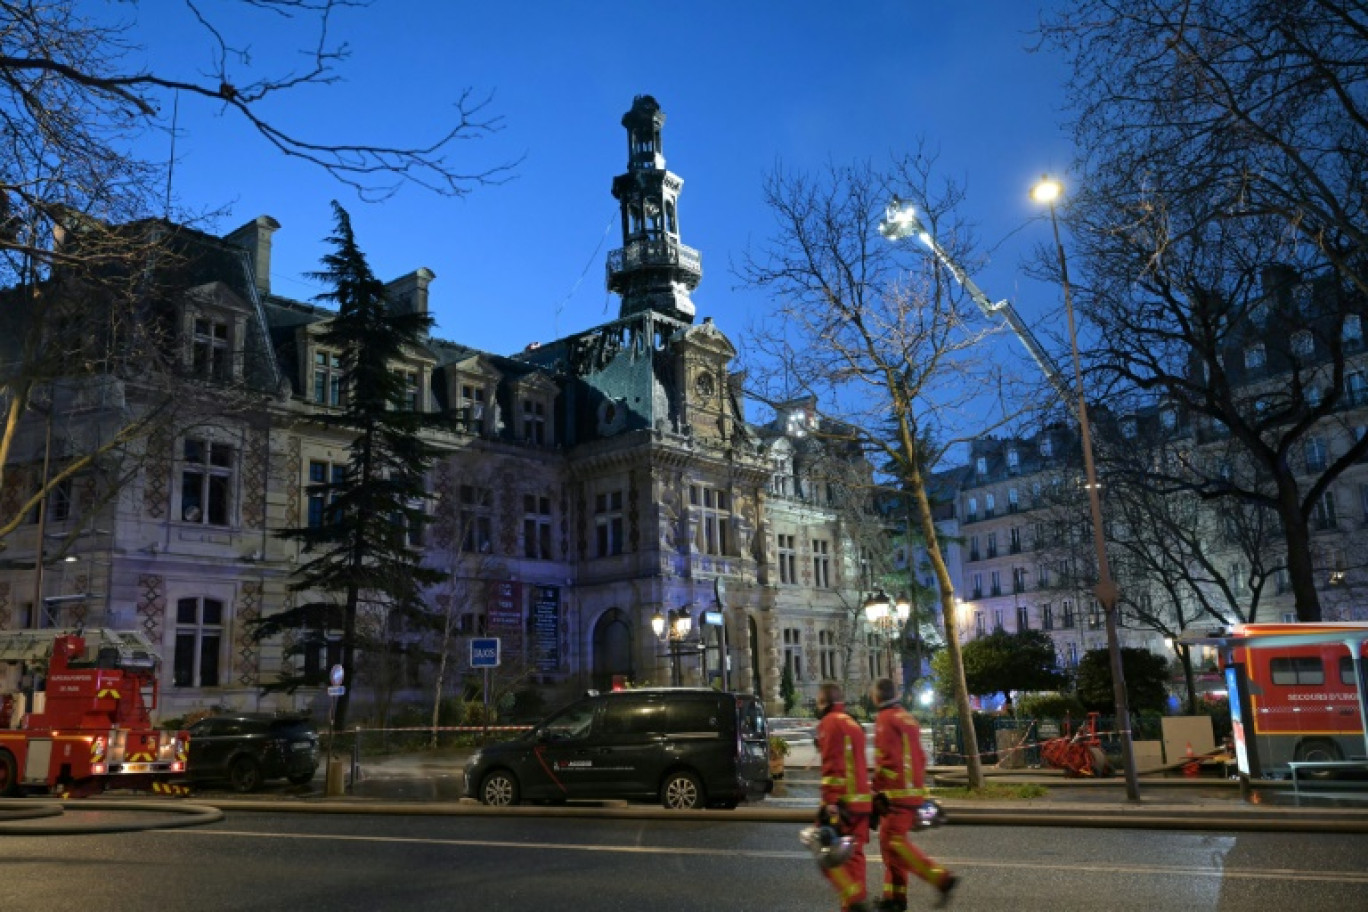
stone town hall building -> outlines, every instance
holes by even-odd
[[[410,407],[449,419],[431,437],[443,454],[429,477],[436,521],[421,542],[426,562],[452,572],[452,581],[428,594],[433,611],[455,611],[459,634],[501,636],[506,657],[550,701],[615,681],[697,683],[717,678],[726,654],[730,688],[760,693],[776,712],[783,665],[809,697],[821,676],[845,677],[857,684],[884,670],[884,651],[858,624],[860,566],[829,487],[806,475],[813,442],[789,413],[765,427],[746,423],[731,342],[709,317],[698,322],[692,295],[702,276],[701,255],[680,240],[680,177],[666,169],[661,137],[665,116],[653,98],[640,95],[622,121],[628,136],[628,168],[611,183],[621,210],[622,246],[607,257],[607,285],[622,298],[618,319],[508,357],[433,337],[397,367],[409,377]],[[250,405],[135,441],[137,466],[111,499],[97,496],[101,480],[77,474],[9,536],[0,570],[0,629],[96,624],[145,630],[163,656],[161,714],[169,717],[204,706],[317,708],[319,693],[264,694],[285,663],[329,662],[326,646],[285,659],[281,642],[253,640],[250,622],[289,603],[291,573],[309,557],[274,531],[321,521],[324,506],[305,486],[330,479],[346,464],[348,440],[311,419],[339,405],[339,355],[319,341],[331,312],[272,293],[269,268],[276,221],[264,215],[220,239],[171,226],[194,266],[172,305],[185,391],[236,389]],[[12,456],[0,507],[13,512],[43,472],[55,473],[83,429],[139,409],[139,388],[120,376],[108,376],[54,385],[50,418],[31,412]],[[425,311],[433,271],[421,268],[389,284],[390,306]],[[651,619],[686,610],[696,625],[677,654],[652,631]],[[431,671],[412,667],[397,687],[416,699]],[[458,681],[466,656],[459,642],[452,652]],[[64,561],[46,560],[59,544]]]

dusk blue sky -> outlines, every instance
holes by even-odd
[[[409,186],[382,203],[365,203],[317,169],[282,157],[238,120],[201,101],[181,102],[173,198],[186,211],[229,210],[209,227],[223,233],[263,213],[279,219],[272,274],[274,291],[306,300],[321,290],[302,275],[316,267],[331,226],[329,203],[335,197],[350,211],[359,240],[377,274],[388,280],[423,265],[437,273],[430,302],[440,336],[504,355],[615,318],[618,300],[604,289],[604,256],[620,244],[616,202],[609,193],[612,177],[626,169],[626,139],[619,120],[638,94],[653,94],[668,117],[663,137],[668,167],[685,180],[679,213],[683,240],[704,254],[704,279],[694,296],[699,313],[736,337],[766,306],[761,294],[738,288],[729,264],[773,231],[762,201],[762,180],[777,165],[803,171],[865,159],[880,165],[924,139],[939,150],[941,172],[968,186],[962,216],[976,225],[982,248],[997,248],[976,279],[993,298],[1011,297],[1030,318],[1053,324],[1059,309],[1059,290],[1025,281],[1020,268],[1031,246],[1050,237],[1027,191],[1041,172],[1064,173],[1072,157],[1063,108],[1064,61],[1030,49],[1043,4],[1032,0],[890,0],[678,3],[378,0],[368,9],[341,9],[331,33],[351,46],[340,85],[297,90],[270,110],[273,118],[308,140],[420,143],[441,132],[452,100],[466,87],[493,94],[490,110],[504,119],[501,133],[455,148],[458,165],[473,171],[523,156],[510,182],[451,200]],[[180,0],[147,0],[130,11],[139,17],[134,34],[159,69],[174,75],[208,69],[208,44]],[[265,68],[279,65],[277,47],[297,47],[299,35],[279,35],[280,19],[222,0],[205,0],[205,8]]]

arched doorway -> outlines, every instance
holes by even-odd
[[[591,687],[602,691],[611,690],[614,676],[622,676],[629,681],[635,678],[632,643],[632,628],[626,613],[614,607],[601,615],[594,627],[592,643],[593,658]]]

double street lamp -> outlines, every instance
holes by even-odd
[[[911,602],[906,597],[892,599],[881,589],[871,594],[863,605],[866,621],[883,637],[889,655],[888,676],[893,679],[894,658],[901,654],[901,642],[911,610]],[[900,672],[894,679],[901,690],[902,676]],[[899,649],[894,649],[894,642],[898,643]]]
[[[671,664],[671,681],[673,686],[680,686],[681,682],[680,653],[683,642],[691,632],[693,625],[692,617],[686,609],[670,609],[667,616],[658,611],[652,617],[650,622],[652,630],[659,641],[667,645]]]

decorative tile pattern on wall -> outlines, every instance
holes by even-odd
[[[242,518],[244,528],[259,529],[265,525],[265,498],[269,466],[268,434],[266,428],[250,427],[245,434],[242,458],[243,505]]]
[[[95,510],[99,491],[99,485],[95,473],[88,473],[78,476],[76,491],[77,506],[82,515],[88,515]]]
[[[72,625],[78,627],[84,627],[88,618],[90,607],[86,600],[73,603],[70,616]],[[88,593],[90,584],[89,576],[85,574],[79,574],[74,577],[74,593]]]
[[[261,617],[263,601],[263,582],[257,581],[244,581],[235,618],[238,673],[238,681],[242,686],[255,687],[259,682],[260,673],[259,662],[259,644],[252,635],[253,623]]]
[[[4,516],[11,517],[17,513],[21,505],[21,491],[29,490],[32,485],[31,474],[27,469],[17,469],[11,466],[5,473],[3,488],[0,488],[0,511]]]
[[[168,515],[170,504],[171,456],[173,442],[171,435],[164,429],[159,429],[150,434],[147,443],[147,459],[143,467],[144,487],[144,511],[150,518],[161,519]]]
[[[139,576],[138,583],[139,598],[136,609],[142,627],[147,636],[156,644],[161,642],[162,630],[166,612],[165,580],[161,575],[144,574]]]
[[[288,473],[285,484],[287,494],[286,521],[293,526],[302,527],[307,521],[301,511],[302,499],[302,461],[301,440],[298,435],[292,435],[288,440],[286,457]]]

